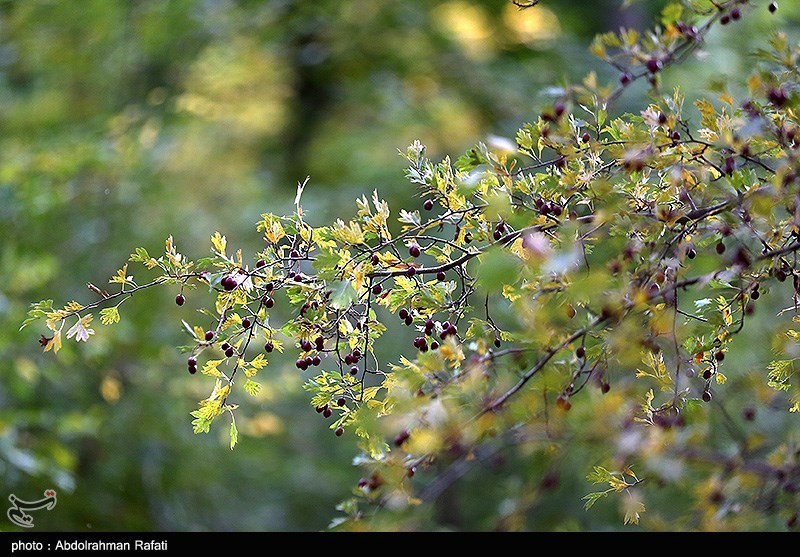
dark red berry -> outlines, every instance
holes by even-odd
[[[234,350],[231,346],[231,348],[228,348],[225,352],[226,357],[231,358],[229,357],[233,357],[234,353]]]
[[[713,373],[710,369],[706,369],[703,373],[703,379],[705,379],[707,380],[711,378],[713,374]]]
[[[585,349],[583,346],[579,346],[576,350],[575,353],[577,358],[582,359],[585,357],[586,353],[585,354]]]
[[[658,120],[659,124],[665,124],[667,121],[667,115],[662,112],[661,111],[658,115]]]
[[[373,254],[371,257],[371,261],[373,265],[378,265],[380,260],[377,254]]]
[[[184,305],[185,301],[185,297],[181,294],[178,294],[175,299],[175,303],[179,306],[180,306]]]
[[[731,18],[730,17],[727,13],[720,18],[720,22],[722,25],[726,25],[730,22]]]
[[[409,326],[413,323],[413,317],[410,315],[408,315],[405,319],[405,323],[408,327]]]
[[[495,337],[494,341],[494,345],[496,348],[500,348],[501,344],[501,341],[499,337]]]
[[[208,330],[210,331],[206,331],[205,336],[206,337],[204,337],[206,341],[212,341],[215,335],[214,331]]]
[[[350,368],[349,373],[354,376],[358,374],[359,370],[357,366],[354,365]]]
[[[273,307],[274,305],[274,299],[268,296],[264,302],[265,307],[268,308],[268,309]]]
[[[743,418],[748,421],[752,421],[754,420],[756,415],[756,410],[752,407],[748,407],[743,410]]]
[[[224,342],[220,347],[221,350],[226,351],[232,346],[227,342]]]
[[[315,355],[312,359],[312,365],[315,366],[319,366],[321,363],[321,359],[319,355]]]
[[[299,252],[296,250],[291,250],[290,255],[291,258],[299,258],[300,256]]]
[[[693,248],[689,248],[691,249],[687,250],[686,254],[689,259],[694,259],[696,256],[697,255],[695,250]]]
[[[611,388],[609,383],[604,381],[605,382],[601,383],[601,392],[604,394],[608,393],[610,391],[610,387]]]
[[[722,242],[718,242],[715,247],[717,254],[722,254],[725,252],[726,248],[725,244]]]
[[[712,398],[712,395],[709,390],[708,392],[707,390],[702,393],[702,400],[706,402],[710,402]]]
[[[416,275],[416,269],[413,267],[408,267],[408,268],[406,271],[406,276],[410,278]]]
[[[263,259],[259,259],[256,263],[256,268],[260,268],[265,266],[266,265],[266,261]]]
[[[343,427],[340,426],[336,428],[334,432],[336,436],[342,436],[344,432],[344,431]]]
[[[237,284],[235,280],[231,276],[227,276],[222,279],[221,284],[226,291],[231,291],[236,288]]]
[[[751,292],[750,296],[752,300],[756,300],[759,299],[760,295],[759,291],[757,290],[755,290]]]
[[[265,290],[269,292],[273,291],[274,289],[274,283],[272,282],[270,282],[265,285]]]
[[[769,13],[774,13],[777,11],[778,7],[778,6],[777,2],[773,1],[769,3],[768,10],[771,12]]]
[[[495,240],[499,240],[502,236],[502,234],[499,230],[495,230],[493,233],[493,237]]]
[[[430,346],[430,349],[433,350],[437,350],[439,347],[440,346],[438,342],[437,341],[433,341]]]
[[[782,88],[779,87],[775,88],[770,88],[767,92],[767,98],[770,102],[777,107],[781,107],[788,101],[788,96]]]
[[[783,282],[786,280],[787,276],[786,272],[782,269],[778,269],[775,274],[776,278],[779,282]]]
[[[725,357],[725,354],[722,350],[715,352],[714,357],[717,361],[723,361]]]
[[[630,73],[624,72],[626,73],[621,74],[619,80],[621,84],[621,85],[625,86],[631,83],[633,79],[632,75]]]
[[[587,143],[589,142],[591,138],[589,133],[588,132],[584,132],[581,138],[581,140],[583,143]]]
[[[242,320],[242,326],[245,330],[246,329],[250,328],[251,324],[251,322],[249,318],[245,318],[243,319]]]
[[[673,141],[677,141],[680,140],[681,136],[681,134],[677,131],[673,131],[671,135],[671,139],[672,137]]]
[[[398,315],[400,319],[405,319],[409,314],[408,310],[405,308],[400,308],[399,312],[398,310]]]
[[[267,353],[271,353],[274,349],[274,345],[271,341],[267,341],[269,342],[265,343],[264,348]]]
[[[421,253],[419,246],[415,245],[413,245],[409,247],[409,254],[413,257],[419,257]]]
[[[329,418],[332,414],[332,409],[328,406],[326,406],[323,411],[323,413],[322,413],[325,418]]]
[[[647,69],[650,73],[654,74],[658,72],[663,68],[663,64],[661,60],[657,58],[653,57],[648,60],[646,64]]]
[[[340,407],[344,406],[346,404],[346,400],[344,397],[340,397],[337,401],[337,405]]]
[[[431,199],[427,199],[424,203],[423,206],[425,210],[430,210],[433,208],[434,204],[432,200]]]
[[[399,447],[400,446],[408,439],[410,435],[408,431],[404,430],[399,433],[398,433],[394,439],[394,442],[395,446]]]
[[[294,274],[296,275],[292,279],[296,282],[302,282],[303,278],[302,275],[298,274]]]
[[[381,284],[374,284],[372,288],[372,293],[376,295],[378,295],[381,293],[382,289],[382,288]]]
[[[739,8],[735,8],[731,11],[730,15],[732,20],[739,20],[741,17],[741,12]]]
[[[352,355],[354,362],[356,362],[360,360],[362,354],[358,348],[356,348],[352,351]]]
[[[443,271],[439,271],[437,274],[437,280],[442,281],[444,281],[446,278],[446,273]]]
[[[187,361],[187,365],[191,367],[197,365],[197,361],[196,357],[192,356],[190,357],[189,357]]]

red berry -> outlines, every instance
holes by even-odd
[[[584,132],[581,138],[581,140],[583,143],[587,143],[589,142],[591,138],[589,133],[588,132]]]
[[[266,291],[270,292],[274,290],[274,284],[273,282],[269,282],[264,287]]]
[[[777,11],[778,7],[778,6],[777,2],[773,1],[769,4],[768,8],[770,12],[770,13],[774,13]]]
[[[446,273],[443,271],[439,271],[437,274],[437,280],[442,281],[444,281],[446,278]]]
[[[585,357],[585,349],[583,346],[579,346],[576,350],[575,353],[577,358],[582,359]]]
[[[715,249],[718,254],[722,254],[725,252],[726,248],[725,244],[722,242],[718,242],[715,247]]]
[[[499,240],[502,236],[502,234],[499,230],[495,230],[493,233],[493,237],[495,240]]]
[[[185,297],[181,294],[178,294],[175,299],[176,304],[179,306],[180,306],[184,305],[185,301]]]
[[[399,447],[400,446],[408,439],[410,435],[408,431],[404,430],[399,433],[398,433],[394,439],[394,442],[395,446]]]
[[[438,342],[437,341],[433,341],[430,346],[430,349],[433,350],[437,350],[439,347],[440,346]]]
[[[413,257],[419,257],[421,253],[420,247],[416,245],[412,245],[409,249],[409,254]]]
[[[619,80],[621,84],[621,85],[625,86],[631,83],[633,79],[632,75],[630,73],[624,72],[626,73],[621,74]]]
[[[256,263],[256,268],[260,268],[265,266],[266,265],[266,261],[263,259],[259,259]]]
[[[712,398],[712,395],[709,390],[708,392],[707,390],[702,393],[702,400],[706,402],[710,402]]]
[[[332,414],[332,409],[328,406],[326,406],[323,411],[323,415],[325,418],[329,418]]]
[[[726,14],[720,18],[720,23],[723,25],[727,25],[730,21],[730,16]]]
[[[428,199],[424,202],[423,206],[425,210],[430,210],[432,209],[434,204],[432,200]]]
[[[319,355],[315,355],[312,359],[312,365],[315,366],[319,366],[321,363],[321,359]]]
[[[359,371],[358,366],[354,365],[350,368],[350,374],[354,376],[358,374]]]
[[[264,348],[267,353],[271,353],[274,349],[274,344],[270,341],[266,343],[265,342]]]
[[[336,428],[334,432],[336,436],[342,436],[344,432],[344,431],[343,427],[340,426]]]
[[[346,404],[346,400],[344,397],[340,397],[337,401],[337,405],[340,407],[344,406]]]
[[[494,341],[494,345],[496,348],[500,348],[501,346],[501,340],[499,337],[495,337]]]
[[[693,248],[690,248],[686,253],[686,254],[689,259],[693,259],[697,256],[696,252]]]
[[[196,357],[192,356],[188,358],[187,362],[188,366],[195,366],[197,365],[197,361]]]
[[[604,394],[608,393],[610,391],[610,387],[611,388],[609,383],[604,381],[601,385],[601,392]]]
[[[408,327],[409,326],[413,323],[413,317],[410,315],[408,315],[405,319],[405,323]]]
[[[661,111],[658,115],[658,120],[659,124],[665,124],[667,121],[667,115],[662,112]]]
[[[409,314],[408,310],[405,308],[401,308],[398,313],[399,318],[401,319],[405,319]]]
[[[268,296],[264,302],[265,307],[268,308],[268,309],[273,307],[274,305],[274,299]]]
[[[724,352],[720,350],[715,353],[714,356],[717,361],[723,361],[725,357],[725,353]]]
[[[741,16],[741,12],[739,8],[735,8],[731,11],[730,16],[732,20],[739,20]]]
[[[381,293],[382,289],[382,288],[381,284],[375,284],[374,286],[373,284],[372,290],[373,294],[378,295]]]
[[[650,73],[654,74],[658,72],[663,68],[663,62],[659,59],[654,57],[649,59],[646,64],[647,69]]]
[[[408,267],[408,268],[406,271],[406,276],[410,278],[416,275],[416,269],[413,267]]]
[[[250,328],[251,324],[251,322],[249,318],[243,318],[241,323],[243,328],[246,329]]]
[[[233,357],[234,353],[234,350],[231,346],[231,348],[228,348],[225,352],[226,357],[231,358],[229,357]]]
[[[220,347],[221,350],[226,351],[232,346],[227,342],[223,342],[221,346]]]
[[[297,282],[302,282],[303,278],[300,274],[296,274],[293,278],[294,281]]]
[[[371,257],[371,261],[373,265],[378,265],[380,260],[377,254],[373,254]]]
[[[214,331],[208,330],[210,331],[206,331],[205,336],[206,337],[204,337],[206,341],[212,341],[215,335]]]

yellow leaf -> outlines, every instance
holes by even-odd
[[[214,246],[215,250],[223,256],[225,256],[227,243],[226,237],[222,235],[217,231],[211,238],[212,245]]]
[[[56,353],[60,350],[62,345],[61,334],[60,330],[54,331],[52,339],[48,342],[44,349],[44,353],[51,350]]]

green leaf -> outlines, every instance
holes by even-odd
[[[585,500],[584,507],[585,510],[589,510],[599,499],[607,496],[610,491],[606,491],[602,492],[596,492],[590,493],[583,497],[582,500]]]
[[[20,327],[20,331],[33,322],[46,316],[48,312],[53,312],[53,299],[49,299],[34,303],[31,304],[31,308],[28,312],[28,318],[24,320]]]
[[[332,290],[331,299],[331,306],[335,309],[343,310],[349,308],[352,303],[356,300],[357,294],[351,282],[347,280],[343,281],[338,281],[329,284],[329,288]]]
[[[256,396],[260,391],[262,387],[260,383],[257,382],[250,379],[247,379],[243,386],[244,390],[251,396]]]
[[[230,449],[233,450],[238,441],[238,431],[234,420],[232,418],[230,429]]]
[[[120,316],[117,306],[106,308],[100,311],[100,320],[103,325],[111,325],[120,322]]]

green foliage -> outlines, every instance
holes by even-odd
[[[109,342],[93,315],[105,326],[120,322],[119,305],[155,286],[190,295],[200,312],[185,327],[190,372],[204,397],[190,413],[194,434],[217,431],[220,414],[230,414],[227,444],[232,450],[241,440],[238,422],[269,429],[269,416],[248,422],[259,407],[246,404],[286,382],[286,392],[302,385],[313,409],[327,419],[331,435],[356,437],[363,476],[331,525],[339,529],[425,528],[432,512],[442,524],[459,523],[447,510],[456,485],[477,465],[491,469],[501,457],[513,460],[520,470],[496,480],[501,517],[478,497],[466,504],[486,523],[505,529],[526,529],[537,505],[570,473],[608,487],[582,497],[586,511],[598,512],[600,500],[615,494],[622,526],[685,529],[745,529],[755,516],[768,515],[761,529],[797,518],[795,415],[773,417],[769,431],[742,433],[729,408],[757,400],[759,414],[776,405],[800,410],[793,364],[797,334],[787,331],[774,304],[798,296],[798,162],[795,150],[799,49],[777,33],[749,77],[708,98],[689,98],[682,87],[666,88],[662,80],[695,52],[739,10],[756,10],[746,2],[721,2],[670,2],[661,13],[661,25],[649,32],[629,30],[599,35],[590,49],[624,77],[591,74],[577,84],[565,84],[539,114],[518,130],[515,143],[496,138],[472,147],[454,163],[446,155],[436,163],[421,140],[400,153],[422,206],[404,208],[378,194],[357,195],[350,219],[338,206],[324,226],[312,179],[299,183],[291,209],[261,214],[256,227],[262,243],[248,254],[219,230],[211,238],[210,255],[195,261],[179,252],[171,235],[158,258],[137,247],[104,289],[89,285],[95,301],[70,302],[57,310],[51,299],[32,305],[22,328],[43,320],[41,346],[61,358],[74,352],[64,340]],[[183,109],[219,119],[240,102],[249,107],[228,120],[242,138],[262,137],[268,132],[249,116],[271,110],[272,97],[242,86],[247,72],[234,72],[221,82],[208,79],[204,67],[246,61],[254,67],[270,67],[271,56],[241,37],[209,48],[189,71],[190,92],[178,98]],[[778,355],[772,363],[754,362],[752,371],[730,368],[737,346],[755,326]],[[626,93],[648,81],[650,101],[630,112],[618,108]],[[448,2],[436,12],[443,21],[480,17],[463,2]],[[270,355],[284,350],[297,360],[290,374]],[[253,95],[219,98],[226,82]],[[659,484],[671,492],[671,505],[660,504]],[[280,81],[280,72],[259,79]]]

